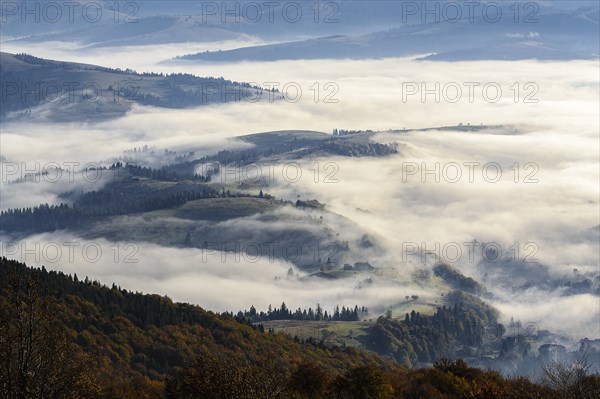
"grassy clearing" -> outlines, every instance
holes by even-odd
[[[357,347],[361,345],[359,341],[359,337],[367,335],[367,330],[375,323],[375,318],[370,321],[306,321],[288,320],[263,322],[265,329],[271,328],[278,332],[282,332],[292,337],[297,337],[305,340],[312,337],[318,340],[324,340],[326,345],[345,346]]]
[[[249,197],[234,197],[230,198],[207,198],[191,201],[178,208],[148,212],[141,214],[145,219],[166,218],[170,217],[193,220],[199,220],[220,221],[249,216],[273,210],[280,206],[278,202],[268,199]]]

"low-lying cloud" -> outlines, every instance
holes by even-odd
[[[160,65],[149,61],[148,69],[167,72],[179,71],[258,83],[279,82],[281,87],[292,81],[303,89],[299,102],[252,103],[244,102],[182,110],[136,107],[124,118],[92,125],[76,124],[43,125],[32,122],[11,123],[3,127],[2,154],[11,161],[28,161],[76,159],[85,160],[105,159],[130,148],[148,144],[160,148],[211,150],[231,144],[228,139],[238,135],[284,129],[330,131],[335,128],[382,130],[374,139],[383,143],[398,143],[399,154],[384,158],[334,158],[305,160],[304,166],[316,161],[338,164],[337,184],[324,184],[305,179],[296,183],[274,182],[269,189],[276,197],[295,200],[298,195],[327,203],[329,210],[343,215],[378,237],[385,250],[377,261],[383,267],[398,267],[404,243],[424,243],[429,249],[437,243],[496,242],[508,251],[518,242],[521,254],[530,255],[524,245],[531,242],[539,246],[534,258],[558,278],[574,268],[591,277],[598,274],[599,177],[598,61],[547,62],[529,61],[507,62],[417,62],[407,59],[353,61],[287,61],[260,63]],[[66,270],[100,278],[106,282],[115,281],[128,288],[161,293],[219,310],[290,302],[291,306],[315,305],[317,301],[363,305],[382,304],[404,296],[403,288],[380,286],[376,289],[356,290],[354,281],[292,283],[272,280],[276,273],[285,273],[289,264],[213,265],[198,269],[194,251],[149,246],[139,264],[124,272],[109,264],[71,264]],[[540,319],[541,327],[599,337],[597,297],[590,295],[562,297],[546,291],[517,293],[494,302],[506,317]],[[434,170],[448,164],[474,163],[475,180],[433,182],[435,172],[424,182],[420,173],[403,178],[408,165]],[[509,126],[479,131],[439,130],[383,133],[389,129],[438,127],[461,124],[474,126],[487,125]],[[453,83],[464,89],[467,82],[478,82],[473,101],[465,94],[456,102],[447,101]],[[480,256],[474,260],[461,259],[453,265],[469,276],[481,278]],[[485,164],[496,164],[503,170],[501,179],[493,183],[482,177]],[[409,83],[435,91],[439,82],[439,102],[432,93],[423,99],[421,92],[405,98]],[[502,88],[502,96],[494,103],[483,95],[482,86],[493,83]],[[577,312],[553,312],[550,303],[557,309],[578,308]],[[327,83],[335,83],[337,92],[324,90]],[[336,102],[324,102],[324,97],[332,92]],[[47,190],[50,200],[57,191]]]

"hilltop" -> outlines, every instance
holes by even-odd
[[[93,65],[43,59],[26,54],[12,54],[1,52],[0,56],[2,88],[3,93],[0,117],[5,120],[23,118],[41,118],[53,121],[98,121],[123,116],[135,104],[167,108],[185,108],[216,103],[230,102],[261,95],[262,89],[245,83],[235,82],[219,77],[199,77],[188,74],[173,74],[141,73],[128,69],[116,69]]]

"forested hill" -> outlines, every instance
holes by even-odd
[[[248,84],[227,80],[222,77],[199,77],[183,73],[174,74],[140,73],[129,69],[115,69],[99,66],[43,59],[27,54],[11,54],[3,52],[0,55],[0,75],[3,93],[1,101],[0,119],[19,118],[35,118],[37,114],[46,115],[53,120],[103,120],[124,115],[134,103],[169,108],[184,108],[215,103],[222,103],[260,97],[263,91],[259,88]]]
[[[48,397],[66,399],[102,398],[243,399],[270,398],[290,399],[323,398],[355,399],[416,398],[463,399],[596,398],[600,387],[600,377],[571,372],[568,379],[551,381],[544,387],[523,378],[506,380],[494,372],[470,368],[462,361],[438,360],[431,369],[409,370],[363,351],[326,348],[312,340],[302,343],[289,337],[246,324],[226,314],[219,315],[193,305],[176,303],[165,297],[135,293],[57,272],[28,268],[24,264],[1,257],[0,263],[0,397],[31,399]],[[561,376],[565,369],[550,370],[550,376]]]
[[[261,327],[242,323],[228,315],[220,315],[189,304],[175,303],[167,297],[129,292],[116,286],[106,287],[97,282],[43,269],[34,269],[2,257],[0,261],[0,335],[0,350],[6,350],[6,337],[18,335],[14,302],[15,284],[19,284],[18,297],[24,306],[31,299],[28,293],[28,284],[34,283],[37,287],[33,305],[42,310],[50,307],[54,312],[39,314],[37,323],[57,322],[65,331],[64,335],[74,344],[70,351],[89,355],[91,371],[113,389],[131,389],[134,383],[146,390],[160,385],[169,376],[174,376],[180,369],[191,366],[200,357],[239,357],[248,363],[258,364],[274,359],[281,359],[275,367],[283,373],[289,373],[299,363],[310,362],[332,371],[344,371],[358,365],[376,364],[379,368],[392,365],[374,355],[352,349],[342,350],[327,349],[316,344],[298,342],[284,335],[265,332]],[[44,340],[52,340],[61,334],[53,333],[46,337],[38,337],[40,346],[46,345]],[[55,313],[56,321],[46,319]]]

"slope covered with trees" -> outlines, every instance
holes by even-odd
[[[414,311],[406,314],[403,321],[380,317],[375,326],[371,328],[366,346],[383,355],[389,355],[397,362],[409,367],[424,363],[431,363],[444,357],[454,357],[459,346],[466,347],[480,348],[483,344],[486,330],[491,327],[492,331],[501,332],[505,328],[496,321],[496,311],[478,300],[463,293],[454,292],[450,296],[458,299],[452,307],[441,306],[433,316],[424,316]]]
[[[302,344],[282,334],[265,333],[261,326],[249,325],[227,314],[219,315],[192,305],[176,303],[165,297],[129,292],[114,285],[110,288],[89,280],[41,269],[31,269],[20,263],[2,258],[0,262],[0,378],[0,398],[37,398],[240,398],[346,398],[350,399],[389,398],[486,398],[593,399],[600,389],[600,377],[586,375],[585,368],[548,368],[547,387],[522,378],[507,380],[495,372],[470,368],[462,361],[438,360],[431,369],[409,370],[371,354],[353,349],[337,350],[315,343]],[[409,315],[409,325],[461,318],[461,309],[457,308],[442,310],[428,321]]]
[[[238,102],[251,98],[259,101],[264,91],[259,87],[248,84],[227,80],[222,77],[199,77],[187,74],[138,73],[130,69],[115,69],[92,65],[43,59],[27,54],[12,54],[1,52],[2,63],[0,70],[3,92],[0,110],[0,120],[9,117],[11,113],[23,117],[31,117],[36,112],[34,107],[44,104],[53,110],[49,118],[56,120],[103,120],[124,115],[134,103],[165,108],[186,108],[209,104],[231,102]]]
[[[194,364],[196,360],[214,356],[240,360],[252,364],[260,364],[269,359],[281,359],[276,368],[285,376],[290,373],[297,363],[305,362],[314,363],[328,370],[347,370],[357,365],[374,364],[384,369],[392,367],[390,363],[368,353],[351,349],[341,350],[326,348],[316,344],[301,344],[282,334],[264,333],[261,327],[240,322],[228,314],[219,315],[193,305],[173,303],[169,298],[130,292],[115,286],[107,287],[95,282],[43,269],[31,269],[20,263],[2,258],[0,262],[0,311],[2,319],[0,334],[0,349],[5,360],[20,357],[10,352],[20,346],[14,339],[27,331],[28,327],[20,324],[22,318],[30,320],[36,336],[30,344],[38,350],[48,350],[50,357],[80,359],[90,372],[84,378],[94,378],[96,388],[107,392],[108,397],[123,397],[109,392],[127,392],[131,391],[158,392],[167,377],[176,375],[178,371]],[[3,364],[0,387],[8,380],[16,380]],[[45,347],[56,342],[57,337],[64,337],[65,345],[53,349]],[[46,373],[62,380],[61,371],[41,364],[49,369]],[[29,383],[36,384],[33,380],[23,377]],[[9,369],[24,369],[22,365]],[[44,353],[34,355],[43,359]]]
[[[10,233],[27,232],[45,232],[60,229],[81,227],[106,217],[173,208],[183,205],[190,201],[201,199],[223,197],[248,197],[252,195],[219,191],[213,186],[206,184],[211,178],[196,174],[185,175],[172,171],[127,164],[115,163],[110,168],[93,170],[100,174],[106,173],[113,180],[100,189],[83,193],[63,193],[63,197],[74,197],[73,204],[63,203],[56,205],[41,204],[33,207],[9,209],[0,211],[0,230]],[[168,182],[164,188],[157,188],[152,182]],[[23,184],[17,181],[13,184]]]

